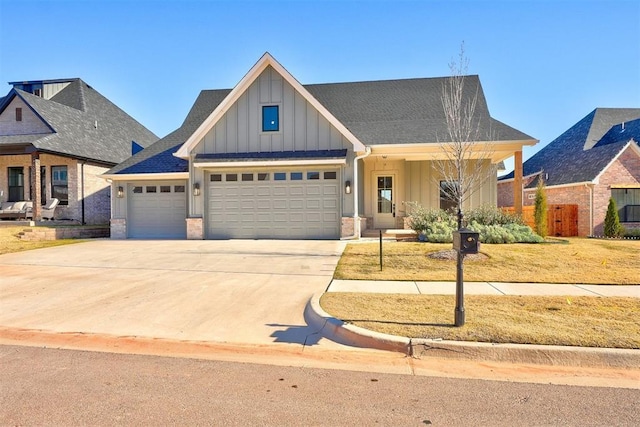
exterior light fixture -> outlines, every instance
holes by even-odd
[[[200,184],[197,182],[193,184],[193,195],[195,196],[199,196],[200,194]]]
[[[347,180],[345,183],[345,193],[347,194],[351,194],[351,181]]]
[[[123,186],[118,186],[117,189],[117,198],[123,198],[124,196],[124,191]]]

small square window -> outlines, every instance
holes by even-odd
[[[282,181],[286,180],[286,173],[282,172],[276,172],[278,173],[274,173],[274,180],[277,181]]]
[[[327,180],[335,180],[337,177],[337,175],[335,171],[328,171],[324,172],[324,179]]]
[[[225,176],[227,182],[234,181],[238,181],[238,177],[237,174],[226,174],[226,178]]]
[[[160,192],[163,193],[170,193],[171,191],[171,186],[160,186]]]
[[[303,178],[303,173],[301,172],[291,172],[291,180],[302,180]]]
[[[318,172],[307,172],[307,180],[319,180],[320,178],[320,173]]]
[[[210,177],[210,181],[213,182],[221,182],[222,180],[222,175],[220,174],[211,174]]]
[[[243,173],[241,176],[242,181],[253,181],[254,179],[254,174],[252,173]]]
[[[275,132],[279,131],[279,106],[262,106],[262,132]]]
[[[157,187],[155,186],[147,186],[146,189],[146,193],[156,193],[157,191]]]
[[[267,173],[258,173],[258,181],[268,181],[269,179],[269,174]]]
[[[185,191],[185,186],[183,185],[178,185],[174,186],[174,192],[177,193],[184,193]]]
[[[140,194],[143,192],[143,188],[140,186],[136,186],[134,187],[133,188],[133,193]]]

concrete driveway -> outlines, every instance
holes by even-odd
[[[338,241],[270,241],[264,240],[178,241],[97,240],[84,243],[4,255],[0,255],[0,327],[60,332],[73,332],[231,343],[313,345],[340,346],[319,336],[304,321],[303,314],[306,303],[314,293],[324,291],[329,284],[345,243]]]

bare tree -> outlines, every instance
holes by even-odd
[[[437,184],[449,200],[456,205],[458,217],[458,229],[462,228],[462,205],[496,172],[495,167],[489,167],[493,150],[490,140],[489,135],[481,135],[481,121],[490,119],[476,114],[476,108],[478,100],[479,86],[465,89],[465,85],[469,61],[465,54],[463,42],[460,51],[458,61],[453,60],[448,64],[452,75],[443,82],[441,99],[448,131],[448,141],[440,141],[443,155],[441,159],[435,161],[434,166],[440,175],[438,181],[443,180],[446,185]]]

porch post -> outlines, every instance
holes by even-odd
[[[513,184],[514,206],[516,214],[522,215],[523,209],[523,173],[522,150],[514,152],[514,180]]]
[[[31,175],[30,179],[31,183],[31,200],[33,205],[32,212],[32,221],[41,221],[41,206],[42,202],[41,195],[41,175],[39,153],[35,152],[31,154]]]

